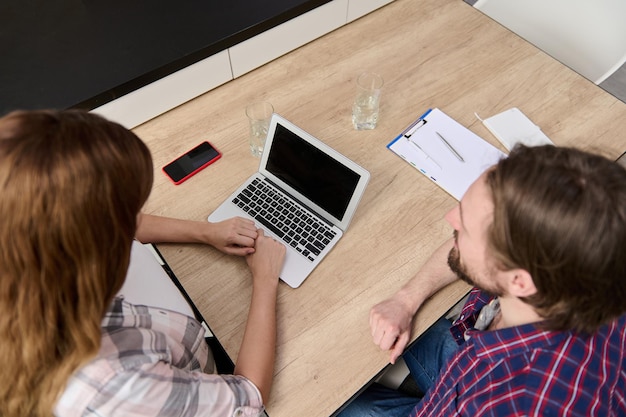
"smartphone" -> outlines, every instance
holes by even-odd
[[[204,168],[216,161],[221,157],[221,153],[207,141],[205,141],[178,158],[163,167],[164,173],[176,184],[180,184]]]

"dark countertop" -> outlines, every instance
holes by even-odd
[[[0,4],[0,115],[15,109],[60,108],[74,107],[92,109],[168,75],[326,3],[332,0],[57,0],[7,0]]]

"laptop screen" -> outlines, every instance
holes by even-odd
[[[313,202],[338,219],[342,219],[349,204],[360,178],[359,174],[320,150],[301,138],[295,133],[277,123],[272,144],[266,165],[267,170]]]

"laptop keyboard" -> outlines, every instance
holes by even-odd
[[[274,187],[256,178],[231,201],[280,238],[287,244],[294,248],[308,260],[313,261],[330,242],[336,233],[325,224],[303,209],[289,197]]]

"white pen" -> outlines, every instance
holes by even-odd
[[[416,147],[425,155],[427,159],[429,159],[440,169],[442,169],[441,165],[424,150],[420,145],[408,138],[407,137],[407,141],[408,141]]]
[[[440,133],[436,131],[437,132],[435,132],[446,146],[461,162],[465,162],[463,158],[458,152]]]

